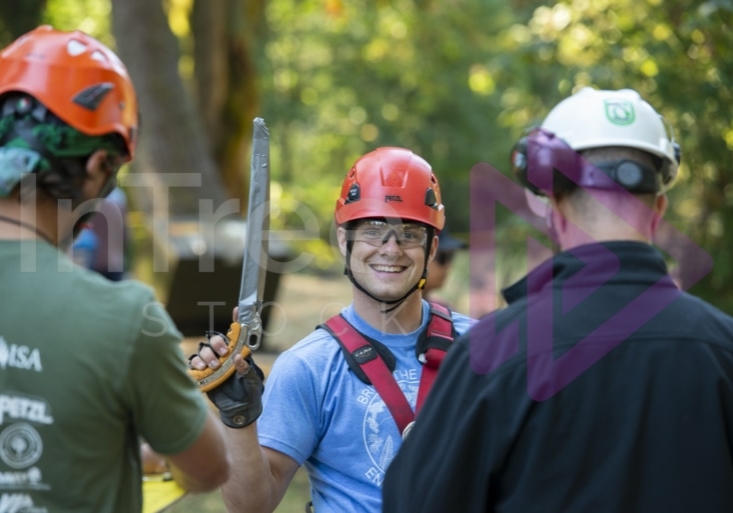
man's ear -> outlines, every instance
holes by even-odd
[[[346,256],[347,248],[347,236],[346,229],[342,225],[337,228],[337,237],[339,248],[343,256]]]
[[[105,196],[112,188],[113,180],[116,173],[116,167],[113,162],[114,156],[109,154],[107,150],[100,149],[92,153],[87,160],[86,165],[86,179],[83,186],[84,193],[87,198],[93,198]]]
[[[664,215],[668,206],[668,199],[666,194],[660,194],[655,197],[653,208],[653,213],[651,221],[650,232],[649,238],[653,239],[659,224],[659,223]]]
[[[100,149],[92,153],[87,160],[86,167],[87,179],[98,183],[97,188],[107,181],[110,175],[114,171],[109,161],[109,153],[105,150]]]
[[[666,194],[660,194],[655,197],[654,209],[656,213],[658,213],[659,217],[664,216],[668,206],[668,198]]]
[[[438,235],[434,235],[432,242],[433,243],[429,246],[430,250],[428,256],[428,263],[432,261],[437,253],[439,245],[439,239]]]

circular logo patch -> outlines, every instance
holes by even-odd
[[[402,440],[399,434],[395,421],[383,400],[378,394],[374,394],[365,412],[364,425],[364,440],[366,448],[373,463],[381,472],[385,472],[400,446]],[[415,404],[418,392],[419,382],[398,381],[399,386],[410,404]]]
[[[16,423],[10,425],[0,433],[0,459],[10,467],[16,469],[26,468],[37,462],[43,451],[43,445],[42,440],[35,428],[28,424],[24,423]]]

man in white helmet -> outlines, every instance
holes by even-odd
[[[586,88],[555,106],[542,125],[520,140],[512,155],[513,170],[525,188],[547,199],[547,220],[560,251],[503,292],[508,306],[487,316],[454,343],[416,425],[387,472],[383,488],[383,511],[411,513],[447,512],[561,513],[733,512],[733,319],[705,302],[680,290],[669,276],[663,255],[651,245],[668,201],[665,192],[678,172],[679,152],[658,113],[633,90],[601,91]]]

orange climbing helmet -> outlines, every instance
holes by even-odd
[[[382,147],[368,153],[357,160],[345,178],[335,210],[335,221],[340,225],[357,219],[374,218],[395,218],[423,223],[439,231],[444,227],[445,215],[438,182],[430,166],[423,158],[404,148],[392,147]]]
[[[33,30],[22,36],[0,53],[0,96],[10,92],[23,92],[34,97],[61,120],[86,135],[97,136],[116,132],[124,140],[127,151],[126,160],[131,160],[134,155],[138,132],[138,106],[134,88],[125,66],[115,53],[96,39],[80,31],[66,32],[57,30],[47,24]]]

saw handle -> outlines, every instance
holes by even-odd
[[[217,357],[221,366],[213,370],[210,366],[203,370],[193,369],[189,369],[189,374],[197,383],[201,392],[207,392],[217,387],[232,375],[236,370],[233,361],[235,347],[240,336],[241,324],[235,320],[231,325],[226,335],[228,340],[228,346],[229,352],[225,355]],[[252,353],[247,343],[244,343],[240,352],[243,358],[247,358]],[[213,373],[218,373],[216,377],[210,380],[208,379]],[[225,362],[229,364],[227,368]]]

